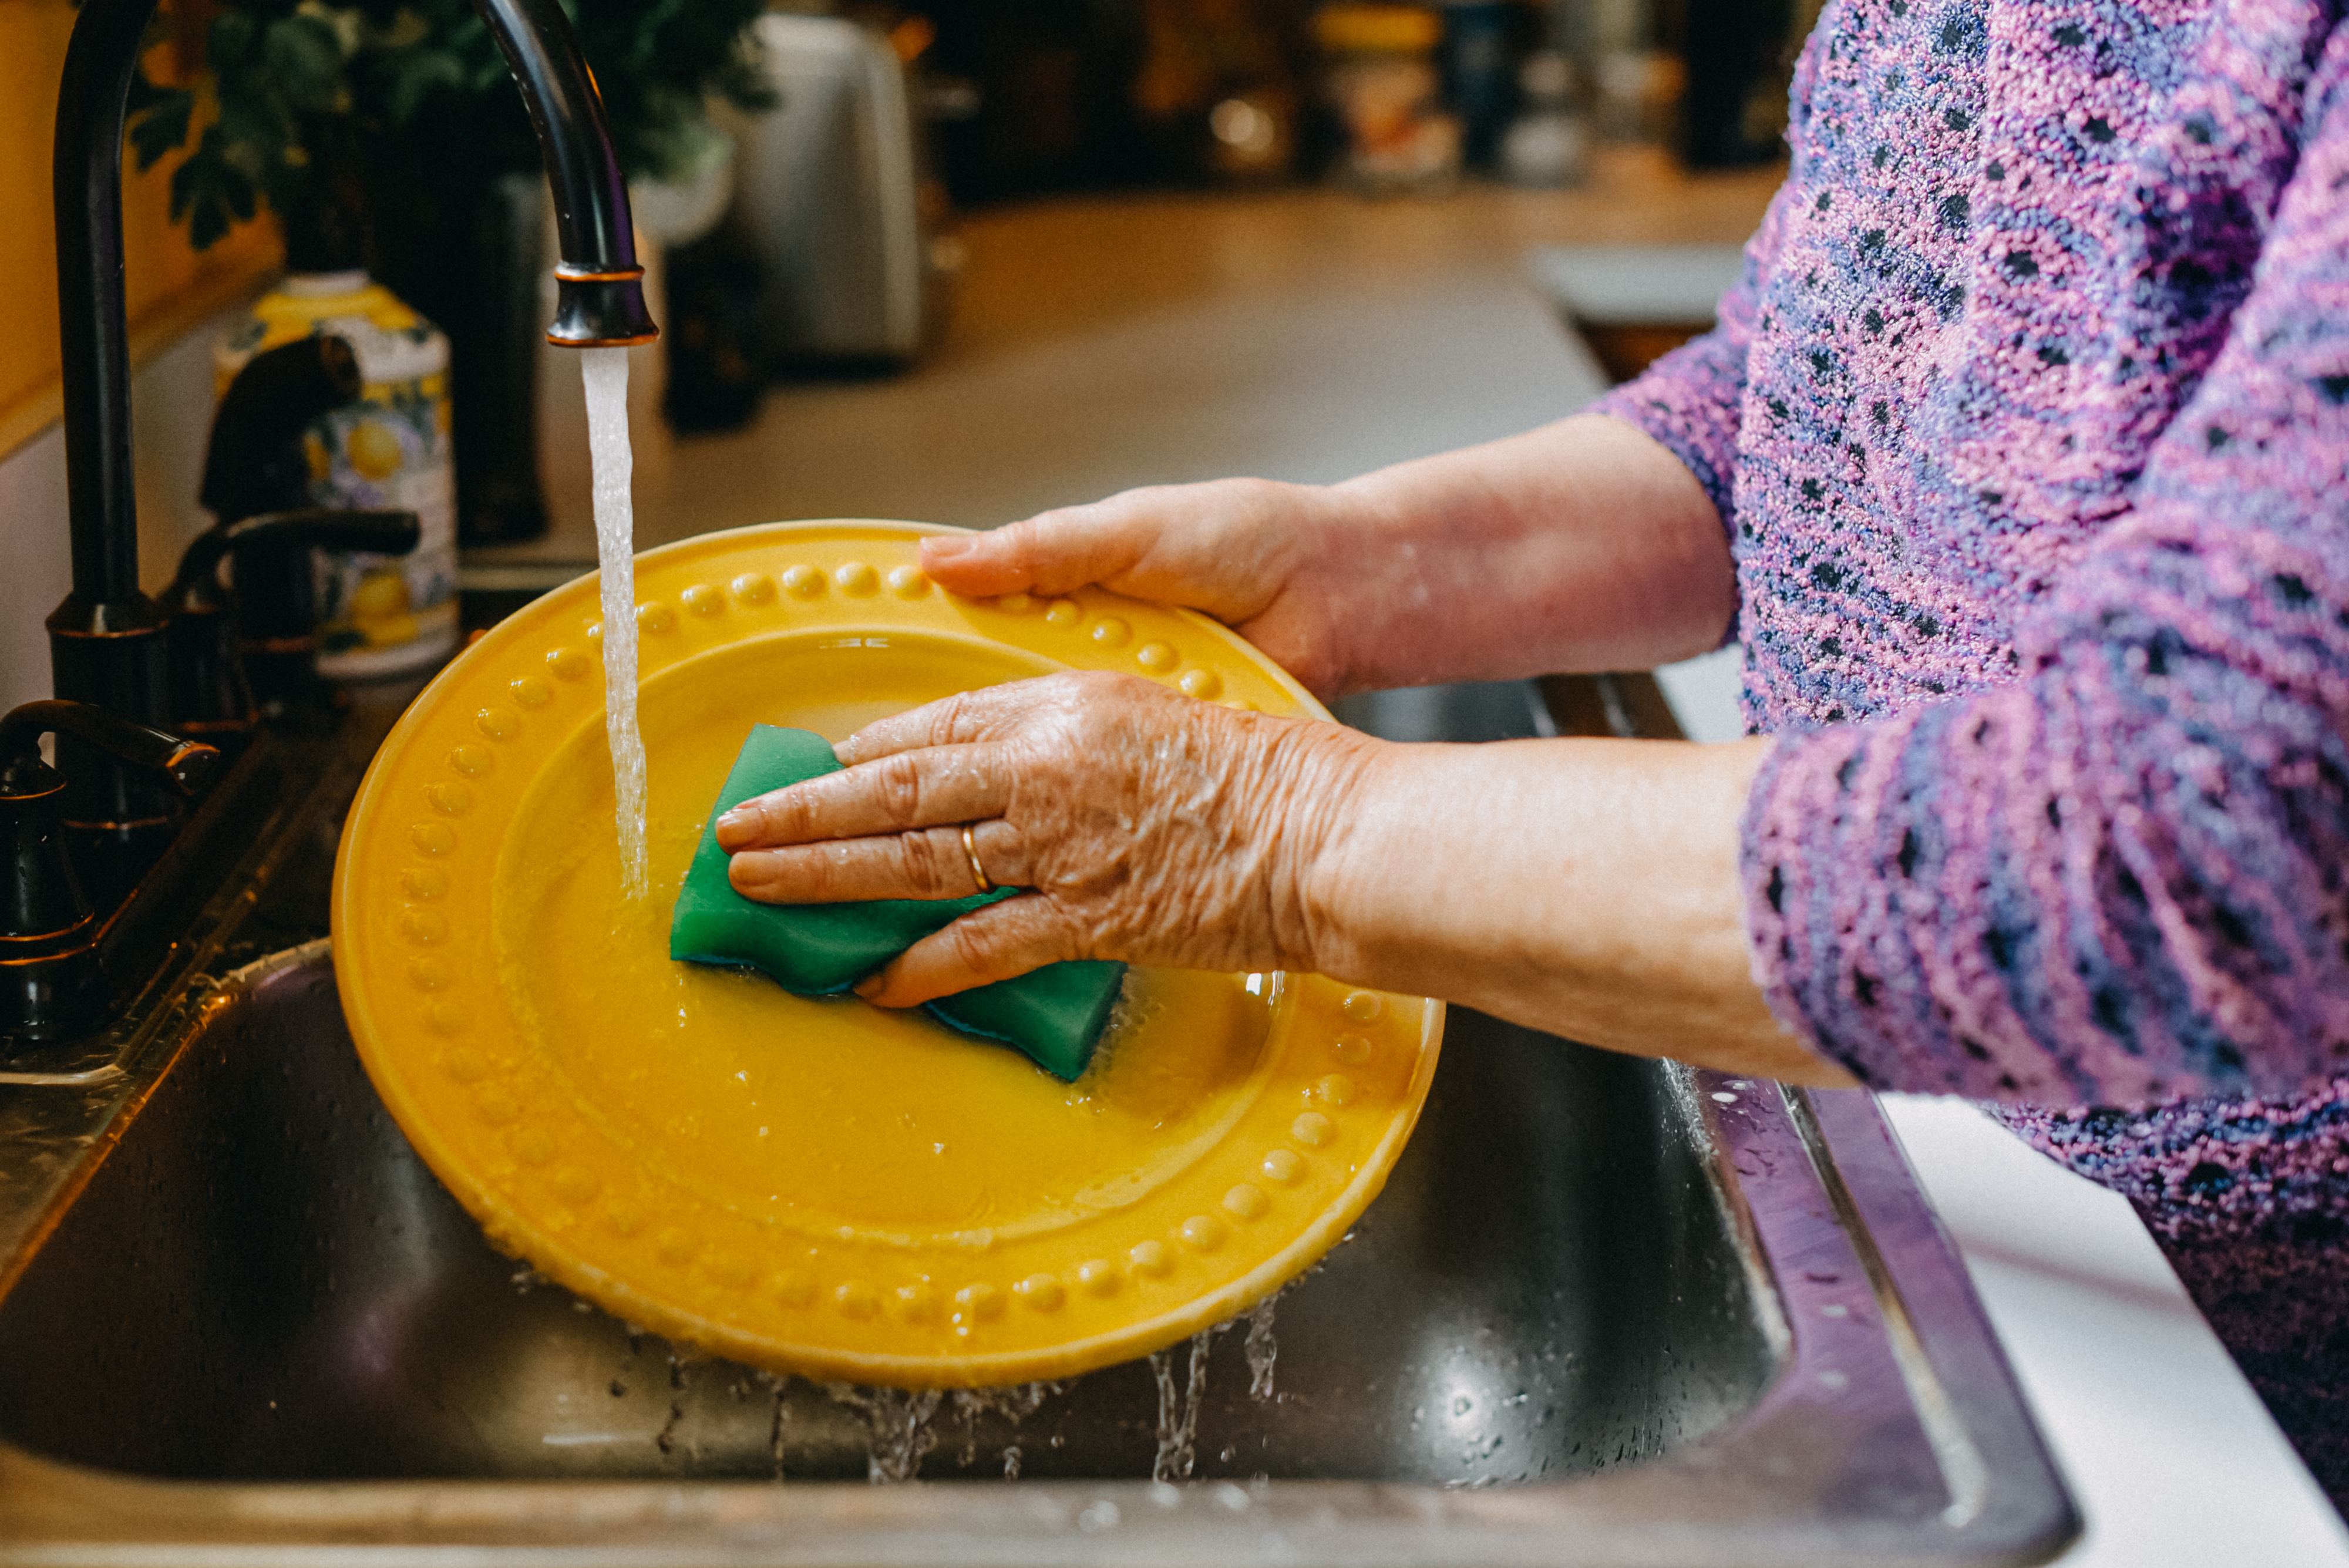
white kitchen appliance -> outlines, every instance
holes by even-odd
[[[730,125],[739,143],[734,222],[754,249],[761,269],[758,327],[760,350],[771,365],[834,361],[907,361],[917,356],[941,323],[957,247],[939,232],[947,202],[926,169],[920,103],[890,39],[852,21],[828,16],[769,13],[756,25],[768,74],[781,103],[773,111]]]

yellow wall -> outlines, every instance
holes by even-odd
[[[0,453],[11,450],[57,418],[58,354],[51,184],[52,136],[57,81],[75,11],[70,0],[0,0],[0,277],[16,305],[0,334]],[[134,361],[143,358],[192,324],[234,299],[278,264],[274,227],[264,221],[245,225],[199,256],[168,218],[168,183],[174,160],[167,160],[141,177],[126,172],[124,201],[128,299]]]

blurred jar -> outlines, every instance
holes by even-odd
[[[1462,123],[1463,161],[1470,169],[1487,170],[1495,166],[1502,140],[1518,103],[1513,40],[1526,8],[1518,0],[1443,0],[1444,37],[1441,51],[1445,101]]]
[[[457,512],[448,388],[450,347],[448,337],[362,269],[311,270],[302,267],[299,236],[288,234],[296,269],[255,304],[247,318],[213,347],[216,390],[222,394],[255,355],[308,337],[328,334],[345,338],[355,352],[364,388],[358,400],[320,418],[303,434],[310,504],[338,508],[398,508],[416,512],[422,534],[418,546],[404,557],[325,550],[314,552],[319,674],[334,680],[368,679],[430,667],[454,651],[459,629],[455,586]]]
[[[1442,109],[1441,78],[1433,58],[1444,30],[1438,13],[1423,6],[1340,4],[1325,7],[1315,18],[1315,32],[1327,63],[1327,92],[1346,136],[1337,170],[1346,182],[1373,192],[1441,192],[1455,185],[1463,159],[1460,122]]]
[[[1560,51],[1544,50],[1528,57],[1519,72],[1522,109],[1503,138],[1498,160],[1503,176],[1512,184],[1532,187],[1557,187],[1578,184],[1585,179],[1591,137],[1586,118],[1578,110],[1576,76],[1570,59]]]
[[[1163,172],[1181,180],[1206,178],[1226,183],[1263,183],[1286,177],[1295,158],[1299,104],[1290,66],[1280,37],[1258,0],[1144,0],[1145,53],[1132,88],[1133,104]]]

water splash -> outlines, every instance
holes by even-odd
[[[1275,1313],[1278,1295],[1278,1292],[1259,1303],[1248,1314],[1244,1349],[1250,1374],[1249,1397],[1259,1403],[1269,1402],[1274,1397],[1274,1373],[1278,1350],[1275,1337]]]
[[[648,889],[646,836],[646,760],[636,713],[638,663],[635,613],[632,484],[633,459],[627,422],[628,350],[618,347],[582,350],[593,481],[593,504],[598,550],[607,736],[615,780],[616,816],[624,893],[631,898],[642,898]]]
[[[978,1427],[981,1417],[994,1414],[1005,1417],[1015,1435],[1025,1418],[1039,1409],[1048,1397],[1061,1391],[1061,1385],[1051,1382],[1033,1382],[1021,1385],[953,1390],[951,1397],[954,1413],[964,1422],[964,1439],[957,1463],[966,1468],[976,1462],[978,1446]],[[1018,1479],[1020,1452],[1016,1442],[1003,1449],[1006,1479]]]
[[[773,1479],[778,1481],[785,1480],[785,1457],[787,1449],[787,1401],[791,1380],[790,1376],[761,1374],[761,1377],[771,1385],[772,1392],[771,1417],[768,1442]]]
[[[655,1439],[657,1449],[664,1456],[673,1456],[677,1446],[677,1435],[687,1416],[686,1362],[674,1353],[667,1355],[667,1371],[670,1399],[666,1418]]]
[[[941,1389],[912,1390],[826,1383],[824,1392],[835,1403],[862,1413],[868,1427],[868,1480],[874,1485],[900,1483],[915,1480],[922,1460],[936,1446],[938,1435],[936,1417],[945,1396]]]
[[[1154,1353],[1148,1358],[1158,1392],[1157,1448],[1151,1479],[1161,1483],[1189,1479],[1194,1469],[1198,1421],[1205,1393],[1207,1366],[1215,1328],[1194,1334],[1188,1342],[1187,1378],[1179,1397],[1176,1388],[1171,1351]]]

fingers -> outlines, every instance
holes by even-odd
[[[1055,510],[979,535],[928,536],[921,542],[922,566],[926,573],[947,590],[972,597],[1021,591],[1061,593],[1087,584],[1102,582],[1128,571],[1156,542],[1160,524],[1146,509],[1119,504],[1120,497],[1106,502]]]
[[[948,744],[890,753],[875,760],[744,801],[718,818],[714,832],[719,846],[730,852],[885,835],[995,817],[1006,808],[1013,784],[1013,766],[999,746]]]
[[[1034,681],[1016,681],[957,694],[878,720],[833,748],[837,759],[853,768],[895,753],[917,749],[969,745],[994,740],[1012,731],[1035,708],[1040,697]]]
[[[981,891],[958,826],[826,843],[748,850],[732,856],[728,877],[736,892],[761,902],[781,904],[853,902],[886,898],[960,898]],[[972,846],[993,886],[1024,887],[1030,871],[1017,828],[998,819],[974,825]]]
[[[906,950],[884,970],[856,985],[856,992],[867,1001],[885,1007],[910,1007],[974,987],[1012,978],[1062,960],[1088,956],[1079,933],[1048,898],[1031,894],[1009,898],[967,914]]]

